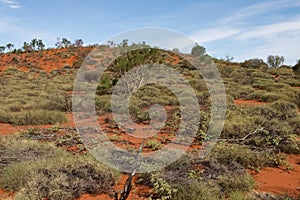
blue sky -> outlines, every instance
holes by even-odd
[[[215,0],[192,0],[188,1],[176,0],[154,0],[150,1],[142,0],[112,1],[90,0],[85,1],[79,0],[50,0],[46,1],[28,0],[0,0],[0,45],[11,43],[20,48],[24,41],[29,41],[34,38],[42,38],[47,47],[53,47],[57,37],[66,37],[72,41],[79,38],[83,39],[86,44],[92,44],[99,43],[121,32],[137,28],[150,27],[158,27],[171,29],[181,32],[200,44],[206,47],[208,54],[218,58],[223,58],[227,55],[234,57],[234,61],[241,61],[252,58],[261,58],[265,60],[269,54],[285,56],[286,64],[294,65],[300,57],[300,0],[282,0],[266,1],[250,0],[246,1],[236,0],[219,1]]]

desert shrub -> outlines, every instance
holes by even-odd
[[[202,181],[193,180],[188,182],[179,184],[177,186],[178,190],[173,196],[171,199],[174,200],[215,200],[220,199],[218,195],[218,188],[214,187],[213,187]]]
[[[65,114],[59,111],[39,110],[34,110],[30,111],[25,111],[12,113],[8,113],[7,117],[8,121],[6,122],[16,125],[34,125],[49,124],[53,124],[65,122],[67,121]]]
[[[6,110],[2,108],[0,108],[0,122],[3,123],[10,123],[10,119],[11,121],[10,116],[11,116],[9,112]]]
[[[151,184],[153,188],[153,192],[150,198],[152,200],[166,200],[171,199],[173,194],[177,192],[177,189],[176,189],[170,185],[163,179],[154,175],[152,175],[150,181]]]
[[[145,145],[146,148],[152,148],[150,149],[156,150],[160,148],[162,144],[161,143],[159,140],[151,139],[152,140],[148,140]]]
[[[296,105],[295,104],[284,101],[276,101],[270,105],[271,109],[273,109],[275,111],[276,115],[275,117],[280,120],[283,121],[284,121],[290,118],[296,117],[298,113],[297,114],[297,109],[298,109]]]
[[[240,191],[233,191],[235,192],[231,192],[229,196],[229,200],[250,200],[250,198],[247,198],[244,192]]]
[[[130,100],[129,105],[129,112],[133,120],[138,123],[144,122],[149,120],[150,118],[149,112],[148,105],[145,105],[139,101],[139,100],[134,97],[133,96]],[[122,107],[124,106],[120,105],[120,110],[124,108]]]
[[[172,185],[173,185],[180,182],[184,182],[189,179],[188,178],[189,172],[190,172],[195,169],[195,165],[199,165],[200,161],[197,159],[192,158],[190,155],[186,155],[175,161],[164,169],[164,170],[159,176],[165,180]]]
[[[108,192],[112,189],[114,182],[112,174],[107,170],[92,162],[87,160],[74,159],[60,158],[60,160],[55,159],[53,160],[45,160],[38,163],[34,162],[17,163],[8,167],[4,170],[4,178],[8,175],[14,175],[14,182],[18,181],[18,184],[13,184],[13,186],[18,186],[17,190],[21,192],[16,194],[16,199],[25,199],[29,197],[34,197],[34,199],[40,199],[44,198],[51,199],[71,199],[78,198],[82,193],[96,194]],[[1,182],[7,183],[11,183],[11,181],[5,179]]]
[[[260,100],[264,102],[273,102],[282,98],[286,98],[285,97],[279,94],[273,92],[269,92],[262,90],[257,90],[252,93],[248,94],[247,98],[250,99],[255,99]]]
[[[111,79],[113,78],[108,74],[103,74],[102,78],[101,76],[100,82],[97,87],[96,92],[96,94],[101,95],[110,94],[112,92],[111,89],[113,85],[113,81]]]
[[[63,91],[55,90],[57,91],[52,91],[48,92],[47,97],[46,95],[46,100],[42,101],[44,104],[41,108],[46,110],[50,110],[67,111],[71,111],[71,107],[72,107],[71,103],[71,99],[69,95],[68,97],[67,94]]]
[[[278,145],[278,149],[279,149],[283,152],[291,154],[300,154],[300,141],[295,138],[289,138],[283,141]]]
[[[110,95],[106,95],[98,96],[97,94],[95,102],[96,108],[99,111],[108,112],[106,111],[111,111],[111,99]]]
[[[245,116],[237,114],[232,116],[226,120],[224,127],[222,131],[221,136],[223,138],[240,139],[244,137],[248,134],[254,131],[255,131],[256,128],[258,124],[256,118],[249,116]]]
[[[298,116],[291,118],[289,120],[288,119],[290,126],[291,124],[292,130],[293,128],[292,133],[299,137],[300,135],[300,117],[298,114]]]
[[[223,176],[219,178],[218,183],[221,189],[221,191],[227,195],[228,195],[233,192],[239,191],[244,192],[248,192],[255,187],[255,182],[251,176],[245,173],[245,174],[240,175],[228,176]]]
[[[22,199],[30,197],[36,197],[33,199],[39,199],[46,198],[50,200],[61,200],[79,198],[81,194],[87,193],[92,194],[108,193],[111,192],[114,181],[112,174],[107,170],[102,169],[98,167],[93,164],[83,162],[75,163],[74,162],[67,165],[58,167],[37,169],[34,175],[27,180],[27,182],[17,195],[16,194],[16,199]]]
[[[8,105],[9,108],[7,109],[11,112],[20,112],[22,110],[23,104],[22,106],[21,102],[15,101],[17,102],[14,102]]]
[[[264,72],[266,71],[257,70],[253,72],[252,75],[254,76],[255,80],[262,79],[260,80],[264,79],[268,79],[272,80],[274,79],[271,74]]]
[[[286,79],[280,79],[279,82],[287,84],[294,87],[299,86],[300,86],[300,81],[294,78],[288,78]]]
[[[86,193],[93,194],[106,193],[111,191],[114,181],[112,174],[109,170],[98,164],[96,161],[89,157],[84,156],[80,157],[75,157],[63,150],[57,149],[53,145],[43,144],[33,141],[19,140],[15,143],[13,143],[6,138],[1,141],[2,146],[6,147],[5,150],[11,157],[18,157],[20,158],[11,162],[2,169],[0,183],[1,187],[7,190],[13,191],[17,191],[16,199],[41,199],[45,198],[50,199],[71,199],[78,198],[81,194]]]
[[[293,68],[292,68],[295,73],[300,74],[300,61],[299,59],[297,63],[294,67],[293,65]]]
[[[21,140],[16,137],[0,137],[0,147],[2,154],[1,152],[0,158],[2,161],[0,165],[4,166],[3,167],[13,163],[15,163],[23,161],[30,161],[37,160],[43,158],[49,158],[63,156],[65,152],[61,150],[54,147],[54,145],[48,144],[42,144],[35,141],[25,140]]]
[[[298,121],[297,107],[293,104],[288,102],[278,101],[271,104],[260,106],[237,106],[232,105],[227,115],[227,119],[222,132],[221,137],[226,139],[230,141],[255,147],[276,149],[279,150],[284,148],[278,147],[284,144],[292,144],[288,141],[294,140],[293,138],[294,130],[298,130],[299,126]],[[292,145],[291,147],[296,145]]]
[[[234,97],[231,95],[227,93],[226,96],[226,100],[227,104],[233,104],[234,100]]]
[[[259,152],[256,152],[244,146],[242,146],[235,144],[222,143],[218,143],[213,149],[210,156],[215,159],[220,163],[225,165],[229,165],[234,162],[238,163],[244,167],[249,168],[256,169],[261,168],[266,165],[268,161],[264,154]]]
[[[242,63],[241,62],[241,67],[248,68],[261,69],[265,68],[266,70],[268,67],[268,65],[261,59],[260,59],[254,58],[256,59],[251,59],[247,60]]]
[[[205,82],[203,78],[200,79],[200,78],[196,79],[193,79],[189,81],[190,84],[195,90],[200,91],[206,91],[208,90]]]
[[[162,87],[158,85],[146,85],[141,87],[135,92],[131,98],[131,100],[133,99],[134,104],[139,105],[143,108],[144,107],[149,107],[149,106],[154,104],[169,105],[174,105],[178,104],[178,101],[177,101],[175,96],[171,91],[164,87]]]
[[[237,84],[228,84],[226,87],[226,92],[231,95],[236,99],[247,99],[249,95],[250,94],[254,92],[255,91],[252,87],[248,86],[241,86]]]
[[[267,83],[262,85],[257,89],[265,90],[269,92],[275,91],[277,90],[281,91],[279,90],[289,90],[291,89],[290,85],[282,83]]]
[[[277,69],[279,76],[281,76],[287,78],[293,78],[294,74],[292,68],[293,67],[280,67]]]
[[[254,78],[252,74],[253,71],[251,70],[246,70],[242,68],[239,68],[237,69],[231,73],[231,77],[234,82],[242,85],[250,85],[254,83]],[[244,78],[241,78],[242,77]]]

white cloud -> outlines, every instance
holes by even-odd
[[[24,24],[21,20],[14,18],[5,18],[0,20],[0,33],[3,35],[7,35],[7,38],[13,38],[15,42],[15,47],[18,47],[23,44],[24,41],[29,41],[34,38],[38,38],[42,39],[45,44],[54,43],[52,42],[56,40],[56,36],[53,36],[53,34],[42,31],[44,30],[39,30],[26,26],[24,28]],[[13,41],[6,41],[8,43]]]
[[[235,35],[239,33],[240,31],[236,29],[232,28],[222,27],[218,28],[207,29],[201,30],[194,33],[190,36],[191,38],[201,44],[204,43],[221,39],[227,38]]]
[[[21,8],[21,6],[17,1],[11,0],[1,0],[2,3],[6,4],[9,8],[13,9],[17,9]]]
[[[254,28],[254,30],[243,33],[238,36],[238,39],[244,40],[247,39],[259,38],[261,39],[267,37],[269,37],[273,35],[288,32],[298,30],[300,30],[300,18],[295,20],[290,21],[277,23],[263,26]]]
[[[237,61],[242,61],[251,58],[261,58],[266,60],[268,55],[281,55],[285,57],[286,61],[285,64],[294,65],[298,59],[300,59],[299,55],[300,31],[300,15],[293,16],[293,19],[288,19],[284,16],[273,18],[273,23],[263,22],[268,24],[260,26],[256,25],[250,25],[248,22],[258,19],[260,15],[269,15],[269,12],[278,11],[287,8],[294,8],[300,6],[300,1],[286,0],[277,0],[273,1],[267,1],[256,3],[241,9],[235,12],[230,16],[220,20],[219,27],[211,29],[195,32],[197,33],[192,34],[192,38],[202,43],[209,42],[209,45],[221,48],[216,52],[217,56],[223,56],[227,54],[233,55]],[[224,48],[224,44],[227,44],[228,49]]]
[[[273,1],[269,1],[256,3],[241,9],[237,11],[231,16],[228,17],[223,20],[223,23],[230,23],[234,21],[236,22],[237,21],[239,22],[248,17],[250,17],[269,12],[270,11],[274,11],[280,9],[292,7],[298,7],[300,6],[300,2],[299,1],[289,0],[277,0]]]
[[[300,36],[299,38],[300,33],[300,29],[298,30],[294,30],[284,34],[285,35],[279,34],[271,35],[268,37],[266,37],[260,45],[251,46],[252,40],[250,40],[244,44],[245,48],[241,51],[237,53],[235,57],[238,61],[242,61],[246,59],[253,58],[261,58],[265,60],[266,60],[267,56],[270,55],[280,55],[285,57],[285,64],[291,65],[295,65],[296,61],[300,59],[299,52]]]

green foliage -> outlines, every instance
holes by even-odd
[[[233,163],[234,162],[238,163],[244,167],[246,168],[258,170],[266,166],[275,166],[279,165],[277,162],[277,156],[262,152],[254,151],[245,146],[241,146],[237,144],[219,143],[213,148],[213,149],[210,156],[214,159],[215,159],[220,163],[225,165],[229,165]]]
[[[300,74],[300,61],[299,59],[297,63],[294,67],[293,65],[293,68],[292,68],[295,73]]]
[[[205,54],[206,50],[203,46],[201,46],[196,43],[194,47],[192,48],[191,53],[193,56],[199,56],[199,57]]]
[[[105,193],[111,191],[114,181],[113,177],[110,171],[106,169],[90,157],[75,157],[61,149],[58,149],[52,145],[44,144],[34,141],[22,140],[18,139],[18,140],[7,138],[1,138],[0,142],[0,146],[7,155],[0,154],[5,159],[8,155],[12,158],[5,167],[0,169],[2,172],[0,182],[1,187],[8,190],[17,192],[15,198],[16,199],[41,199],[45,198],[49,199],[62,199],[60,200],[78,198],[81,194],[86,193],[94,194]]]
[[[218,183],[221,188],[222,188],[221,191],[222,191],[226,194],[230,194],[230,193],[239,191],[244,192],[248,192],[255,187],[255,183],[253,179],[250,175],[246,174],[241,174],[243,175],[225,176],[223,176],[219,178]]]
[[[4,84],[5,81],[5,87],[0,87],[1,96],[0,97],[0,121],[4,123],[9,123],[17,125],[30,125],[45,124],[49,123],[53,124],[67,121],[63,111],[70,111],[72,106],[71,103],[71,96],[65,92],[71,88],[72,88],[73,81],[71,76],[52,76],[48,74],[40,73],[40,75],[36,77],[36,71],[24,72],[19,71],[14,68],[10,68],[1,74],[1,79]]]
[[[171,199],[173,194],[177,192],[177,189],[176,189],[169,185],[166,181],[161,178],[157,177],[153,175],[152,174],[150,181],[150,182],[154,189],[154,191],[151,197],[149,198],[152,200],[166,200]]]
[[[161,146],[161,142],[159,140],[151,139],[152,140],[148,140],[145,145],[146,148],[151,148],[153,150],[158,150]]]
[[[59,111],[41,110],[36,110],[17,112],[9,112],[7,113],[6,111],[0,110],[0,122],[4,123],[8,123],[16,125],[30,125],[51,124],[55,124],[60,123],[68,121],[67,120],[65,113]]]
[[[248,68],[261,69],[269,67],[267,65],[262,59],[254,58],[255,59],[251,59],[244,61],[245,62],[241,63],[241,67]]]
[[[173,196],[171,199],[174,200],[216,200],[220,199],[218,196],[218,192],[217,188],[209,186],[208,184],[203,181],[197,181],[193,180],[195,181],[190,181],[186,183],[178,184],[179,189],[178,190]]]
[[[277,68],[284,63],[284,57],[282,56],[277,56],[279,55],[273,56],[274,55],[269,55],[267,59],[267,61],[270,67]]]

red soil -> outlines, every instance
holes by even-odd
[[[32,52],[15,54],[16,53],[8,53],[0,55],[0,71],[5,70],[10,67],[17,68],[21,71],[28,71],[32,68],[39,68],[48,72],[53,70],[60,69],[66,65],[73,66],[73,63],[77,61],[79,57],[79,54],[85,51],[87,52],[91,51],[94,47],[81,47],[73,50],[69,48],[53,49],[49,49],[41,51]]]
[[[175,60],[172,62],[172,66],[173,64],[174,66],[178,64],[179,63],[181,59],[176,55],[175,54],[172,58]]]
[[[4,200],[7,199],[11,198],[13,195],[13,193],[12,192],[8,192],[1,189],[0,190],[0,199]]]
[[[141,185],[136,185],[135,183],[137,179],[137,177],[134,177],[132,183],[132,187],[131,192],[127,200],[142,200],[149,199],[145,197],[145,194],[149,193],[151,190],[151,188],[147,186]],[[110,197],[109,195],[105,194],[94,196],[86,194],[84,194],[77,200],[114,200],[114,197]],[[120,196],[120,194],[122,191],[126,181],[128,177],[128,175],[122,174],[119,178],[116,185],[114,189]]]
[[[111,198],[109,195],[105,194],[98,195],[94,196],[89,194],[84,194],[77,200],[114,200],[114,198]]]
[[[291,170],[286,169],[286,167],[274,168],[268,167],[256,174],[252,172],[251,173],[258,184],[258,189],[259,191],[270,192],[277,194],[287,194],[291,196],[298,197],[300,196],[300,155],[287,155],[288,157],[288,161],[291,167]]]
[[[35,125],[16,126],[10,124],[0,123],[0,135],[7,135],[12,134],[16,132],[24,131],[30,128],[37,128],[41,129],[46,128],[50,128],[54,126],[55,125],[39,125],[33,126]],[[75,127],[75,123],[74,122],[72,113],[67,113],[67,116],[68,122],[60,124],[58,125],[61,127]]]
[[[236,99],[235,101],[234,99],[234,104],[241,105],[261,105],[265,104],[265,102],[261,102],[256,100],[250,100]]]
[[[16,54],[9,53],[0,55],[0,72],[8,68],[12,67],[25,72],[31,70],[29,68],[38,67],[48,72],[56,69],[60,69],[66,65],[73,66],[73,63],[77,61],[80,53],[80,51],[90,51],[94,47],[83,47],[71,52],[70,49],[55,49],[45,50],[41,52],[36,52]],[[288,159],[293,169],[289,171],[282,167],[280,168],[265,168],[259,173],[255,174],[252,172],[254,178],[258,184],[258,190],[262,191],[271,192],[278,194],[289,194],[296,197],[300,196],[300,165],[298,164],[300,161],[300,155],[288,155]],[[29,128],[49,128],[54,125],[30,126],[16,126],[0,123],[0,135],[4,135],[11,134],[18,131],[23,131]],[[132,193],[128,199],[129,200],[136,200],[149,199],[144,197],[152,189],[148,186],[138,185],[134,184],[134,183],[137,178],[135,176],[133,183]],[[126,149],[126,145],[118,142],[120,140],[130,142],[134,148],[138,148],[142,140],[138,138],[135,138],[125,133],[120,133],[120,138],[116,141],[114,143]],[[93,196],[84,193],[79,200],[114,200],[114,199],[105,194]],[[234,103],[238,105],[262,105],[265,103],[260,101],[236,99]],[[121,175],[115,187],[116,191],[121,192],[122,189],[128,176],[126,175]],[[109,124],[105,123],[105,118],[110,117],[106,115],[101,115],[98,122],[108,130],[112,131],[111,133],[107,132],[108,136],[113,135],[113,129],[108,126]],[[75,127],[73,117],[71,113],[68,113],[68,122],[63,124],[59,124],[60,127],[64,126],[67,127]],[[5,199],[13,196],[13,194],[0,189],[0,199]],[[173,60],[170,62],[174,65],[178,64],[180,60],[178,56],[172,56]],[[202,146],[194,144],[189,150],[200,149]],[[164,136],[168,136],[168,130],[164,130],[160,135]],[[162,141],[162,137],[157,137],[158,140]],[[72,91],[68,91],[67,94],[72,94]],[[75,147],[70,147],[73,151]],[[274,76],[275,80],[279,78]]]

